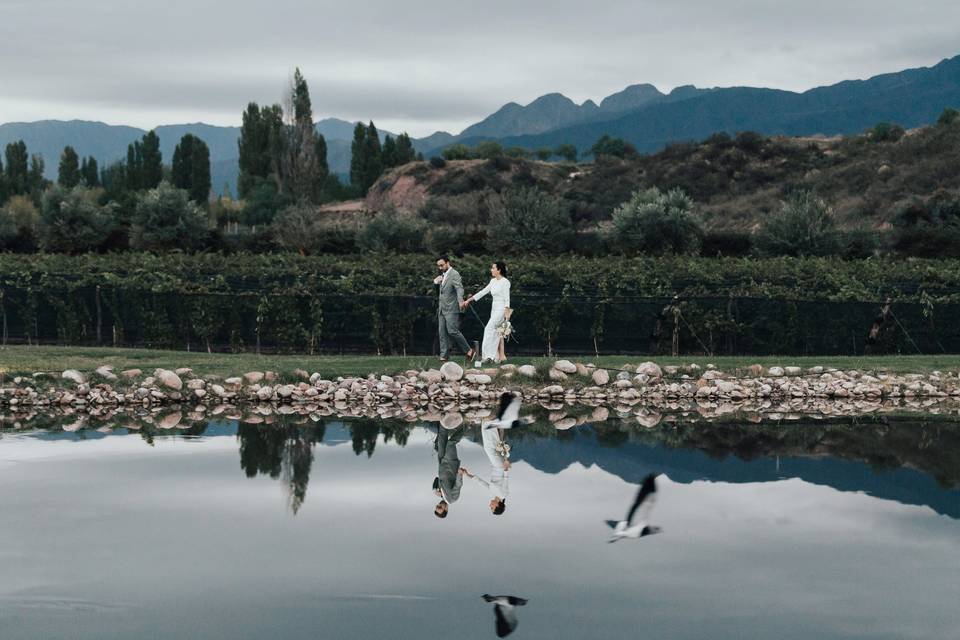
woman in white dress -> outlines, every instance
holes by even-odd
[[[492,296],[492,305],[490,318],[485,326],[481,351],[481,357],[483,361],[490,360],[501,362],[505,360],[505,355],[503,339],[497,332],[497,327],[500,322],[511,317],[512,311],[510,307],[510,281],[506,278],[507,268],[504,262],[499,261],[491,264],[490,273],[492,277],[487,286],[475,294],[470,296],[464,301],[465,305],[481,298],[488,294]]]

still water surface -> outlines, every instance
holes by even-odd
[[[530,602],[519,610],[516,638],[960,638],[960,424],[913,419],[907,423],[664,426],[652,431],[610,423],[554,433],[547,424],[510,436],[513,450],[506,512],[495,517],[486,487],[467,477],[445,520],[434,517],[437,425],[332,421],[302,425],[239,425],[225,420],[178,432],[23,430],[0,433],[0,638],[496,638],[493,608],[479,597],[484,593],[520,595]],[[661,472],[652,522],[664,528],[662,534],[608,545],[606,519],[621,519],[644,475]],[[484,479],[491,471],[476,428],[463,428],[456,449],[463,466]]]

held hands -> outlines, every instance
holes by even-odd
[[[433,281],[434,285],[439,285],[442,283],[443,277],[442,275],[438,275]]]

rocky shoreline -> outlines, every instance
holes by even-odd
[[[932,372],[928,374],[897,374],[886,372],[845,371],[824,367],[750,367],[744,372],[726,373],[710,366],[662,367],[650,361],[611,370],[560,359],[544,372],[529,365],[465,370],[452,361],[437,369],[407,371],[403,374],[325,379],[321,373],[294,372],[295,381],[285,381],[277,373],[253,371],[236,377],[196,376],[189,367],[175,370],[158,369],[148,375],[136,368],[116,373],[107,365],[88,373],[68,369],[58,375],[42,373],[5,380],[0,385],[0,413],[20,413],[56,407],[91,413],[126,407],[152,410],[173,405],[193,405],[196,412],[235,415],[237,406],[271,406],[278,412],[349,416],[359,415],[432,421],[480,420],[490,415],[491,408],[505,388],[522,393],[526,401],[555,412],[573,404],[637,415],[642,424],[643,415],[676,410],[722,414],[737,411],[790,414],[799,411],[799,405],[825,415],[871,411],[888,407],[905,406],[917,408],[960,405],[960,377],[957,372]]]

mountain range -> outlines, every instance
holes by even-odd
[[[524,106],[511,102],[456,135],[441,131],[414,141],[414,147],[428,157],[455,143],[471,145],[484,140],[497,140],[503,145],[534,149],[567,143],[575,145],[583,155],[602,134],[621,137],[642,152],[653,152],[673,142],[703,139],[716,132],[756,131],[768,135],[831,135],[856,133],[881,121],[894,122],[908,128],[932,123],[946,106],[960,107],[960,55],[928,67],[918,68],[796,92],[765,88],[737,87],[704,89],[685,85],[665,94],[650,84],[634,84],[603,99],[598,105],[590,99],[579,105],[560,93],[546,94]],[[0,124],[0,146],[23,138],[30,152],[44,155],[47,177],[55,178],[59,154],[66,145],[73,146],[81,156],[94,156],[102,166],[125,157],[127,145],[145,133],[142,129],[98,122],[45,120],[36,122]],[[191,133],[203,139],[210,147],[212,183],[219,194],[225,185],[236,193],[238,128],[195,123],[156,127],[164,160],[169,161],[182,134]],[[328,144],[328,162],[332,171],[343,176],[349,173],[350,151],[354,123],[329,117],[316,123]]]

